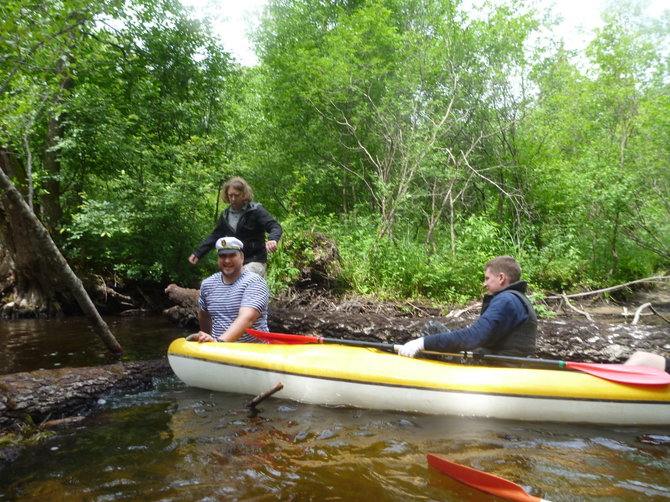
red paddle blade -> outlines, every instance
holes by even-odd
[[[434,454],[427,454],[427,457],[429,465],[441,471],[456,480],[479,490],[493,495],[513,501],[526,502],[542,502],[541,498],[535,497],[530,495],[520,486],[506,479],[465,466],[456,463]]]
[[[601,378],[621,383],[645,385],[666,385],[670,383],[670,374],[658,369],[649,367],[618,364],[604,364],[573,362],[566,362],[567,368],[583,372]]]
[[[319,337],[315,336],[307,336],[291,334],[283,334],[260,331],[251,329],[246,329],[247,333],[254,337],[267,342],[275,344],[298,344],[321,343]]]

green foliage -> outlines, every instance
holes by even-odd
[[[545,297],[542,293],[536,293],[534,294],[529,294],[528,298],[531,302],[538,318],[541,319],[550,319],[558,317],[555,311],[550,310],[546,303],[543,301]]]
[[[111,28],[110,19],[91,26],[65,49],[74,54],[67,75],[73,82],[71,91],[62,95],[57,110],[62,132],[51,149],[58,154],[58,173],[35,169],[31,177],[35,181],[37,205],[48,193],[46,182],[58,181],[63,212],[61,221],[53,222],[58,231],[56,235],[69,257],[91,272],[113,274],[123,278],[148,278],[161,281],[191,281],[196,270],[185,260],[212,225],[199,215],[211,217],[216,199],[215,187],[220,175],[219,166],[231,163],[236,148],[237,128],[229,125],[235,123],[234,88],[239,70],[200,22],[188,18],[179,3],[169,0],[141,1],[128,0],[123,11],[105,11],[116,20],[117,28]],[[17,118],[24,112],[17,107],[13,112]],[[38,137],[45,132],[37,128],[33,134]],[[24,131],[20,128],[14,132],[18,139]],[[29,119],[22,118],[15,129]]]
[[[480,296],[483,276],[483,264],[499,252],[500,240],[493,224],[476,218],[466,223],[463,234],[459,236],[458,255],[450,255],[448,246],[441,247],[444,251],[429,258],[423,246],[410,238],[394,241],[387,238],[377,239],[375,233],[377,223],[374,218],[363,214],[341,218],[332,215],[308,222],[292,220],[287,235],[294,229],[309,228],[308,235],[316,231],[327,236],[335,242],[340,254],[342,268],[340,282],[361,295],[378,295],[389,299],[414,298],[460,303],[473,296]],[[310,245],[301,238],[288,237],[293,255],[301,257],[292,263],[304,263],[304,257],[309,255]],[[284,250],[271,259],[272,276],[290,268],[290,263],[286,264]],[[277,264],[275,260],[281,256],[279,272],[273,270]],[[296,248],[296,242],[301,244]]]
[[[282,222],[284,235],[276,253],[270,255],[267,277],[268,284],[272,293],[277,294],[293,286],[300,276],[302,268],[309,265],[314,256],[313,247],[314,232],[306,222],[292,218]]]
[[[52,224],[57,241],[80,269],[122,277],[191,283],[202,270],[187,263],[187,256],[212,228],[220,179],[241,174],[253,185],[257,197],[286,228],[278,253],[271,256],[268,279],[274,293],[291,286],[312,260],[321,234],[335,241],[341,257],[338,286],[366,295],[460,303],[481,293],[482,265],[496,254],[517,256],[533,288],[562,291],[634,279],[670,268],[670,67],[667,59],[668,21],[653,23],[641,16],[636,3],[612,3],[585,54],[573,54],[558,46],[530,47],[541,21],[531,5],[514,0],[487,5],[475,15],[457,0],[364,0],[331,2],[271,0],[255,39],[261,63],[257,68],[239,68],[203,23],[194,19],[174,0],[63,0],[50,5],[7,0],[0,9],[0,146],[14,162],[12,176],[24,190],[33,185],[36,211],[46,213],[46,206],[56,198],[63,212]],[[209,255],[202,265],[215,269]],[[49,167],[44,160],[48,154],[56,159]]]
[[[667,159],[667,148],[657,141],[664,136],[658,126],[664,119],[658,112],[666,109],[668,66],[663,60],[667,45],[668,25],[654,24],[640,15],[639,5],[632,2],[614,3],[604,16],[604,26],[596,32],[585,54],[589,63],[585,70],[580,70],[569,54],[561,50],[536,67],[534,77],[539,87],[539,100],[523,124],[521,150],[535,180],[529,186],[526,197],[534,211],[535,244],[545,261],[537,270],[542,280],[557,289],[621,281],[650,274],[669,265],[667,225],[669,192],[664,181],[668,177],[655,170],[660,157]]]
[[[211,200],[208,196],[207,189],[215,195],[216,190],[194,175],[191,179],[177,180],[170,184],[150,183],[137,193],[137,188],[131,180],[120,178],[106,201],[84,201],[79,210],[73,217],[72,223],[63,229],[69,255],[88,265],[91,269],[134,279],[150,279],[163,282],[190,281],[195,278],[195,270],[186,259],[199,242],[212,228],[211,222],[193,220],[193,213],[205,213],[212,208]]]
[[[583,243],[579,237],[568,229],[556,229],[555,234],[545,236],[544,240],[547,244],[532,252],[523,263],[523,268],[526,279],[546,289],[560,292],[568,290],[575,284],[586,286],[591,285],[587,269],[589,261],[588,257],[584,257],[580,247]]]

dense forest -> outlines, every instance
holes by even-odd
[[[268,279],[275,295],[294,282],[320,235],[333,240],[339,252],[338,289],[383,298],[416,298],[457,304],[481,293],[482,264],[499,253],[516,256],[535,291],[566,291],[615,284],[670,270],[670,10],[657,20],[644,17],[641,3],[611,2],[584,52],[569,51],[552,33],[556,20],[529,2],[513,0],[470,11],[458,0],[269,0],[253,39],[259,63],[251,68],[240,65],[213,34],[212,26],[173,0],[63,0],[56,2],[3,0],[0,14],[0,165],[77,273],[109,282],[148,281],[193,285],[216,268],[213,253],[195,267],[186,258],[213,226],[221,181],[238,174],[251,182],[256,197],[285,227],[279,251],[271,257]],[[0,303],[18,300],[40,303],[59,294],[48,267],[39,260],[43,251],[20,223],[4,191],[0,208]]]

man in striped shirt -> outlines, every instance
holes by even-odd
[[[203,280],[198,301],[198,316],[200,332],[187,338],[202,342],[258,342],[258,340],[245,333],[245,329],[250,328],[268,332],[267,319],[269,296],[269,289],[265,281],[260,275],[243,269],[244,256],[242,242],[235,237],[223,237],[215,242],[218,253],[218,263],[221,271]]]

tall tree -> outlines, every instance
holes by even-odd
[[[101,2],[96,3],[69,0],[54,6],[38,3],[29,4],[11,0],[3,4],[2,29],[3,35],[0,39],[0,107],[2,118],[0,124],[0,142],[5,153],[2,167],[17,183],[31,206],[34,169],[30,139],[50,98],[60,91],[67,61],[62,58],[70,38],[80,33],[83,26],[94,23],[96,15],[115,11],[116,2]],[[8,198],[3,198],[2,220],[0,227],[6,258],[11,265],[17,303],[25,302],[51,310],[55,307],[56,293],[64,289],[52,272],[50,265],[40,258],[40,242],[25,222],[25,216],[16,203],[10,203]],[[8,186],[3,184],[6,191],[14,188],[7,177]]]
[[[667,247],[658,244],[667,240],[667,226],[663,223],[667,193],[658,170],[662,158],[667,158],[667,149],[663,147],[663,128],[658,126],[663,110],[667,108],[667,63],[663,55],[667,48],[667,24],[652,23],[642,15],[640,4],[629,2],[611,3],[604,15],[604,25],[593,33],[593,39],[578,65],[576,56],[561,49],[537,68],[534,78],[538,84],[539,96],[536,106],[523,123],[523,140],[518,143],[536,181],[529,186],[528,197],[534,214],[533,225],[537,245],[549,261],[563,262],[576,280],[585,273],[605,279],[653,272],[667,254]],[[657,252],[656,259],[645,250]]]
[[[276,118],[277,142],[284,151],[295,152],[290,165],[304,164],[303,174],[317,189],[302,192],[307,205],[323,194],[320,171],[328,170],[337,185],[346,179],[352,196],[331,198],[334,209],[341,210],[342,201],[355,198],[363,201],[379,215],[378,237],[392,236],[399,217],[416,213],[416,207],[425,208],[428,220],[427,242],[447,205],[466,201],[464,189],[473,178],[506,195],[503,185],[483,172],[499,163],[486,155],[484,149],[515,120],[512,112],[503,112],[500,104],[514,83],[500,76],[511,68],[518,67],[523,57],[523,42],[534,25],[531,14],[514,15],[511,7],[495,11],[485,20],[468,19],[459,2],[366,0],[346,2],[271,2],[259,39],[260,55],[269,84],[267,112]]]
[[[69,0],[48,8],[44,5],[10,1],[4,11],[7,30],[0,39],[3,57],[0,61],[0,134],[5,169],[30,203],[34,185],[34,210],[48,222],[54,238],[79,267],[89,272],[118,273],[125,277],[150,277],[164,281],[181,272],[179,266],[208,224],[200,221],[193,225],[193,213],[210,203],[205,191],[218,180],[216,169],[230,158],[235,147],[234,127],[228,133],[227,142],[222,133],[234,107],[226,101],[237,70],[227,54],[202,23],[191,20],[178,2],[171,0],[85,1]],[[2,281],[13,281],[13,298],[49,312],[68,300],[62,283],[52,276],[49,266],[40,262],[35,244],[10,206],[3,207],[2,249],[10,264]]]
[[[121,28],[105,27],[87,39],[88,48],[79,58],[75,77],[76,87],[67,105],[67,131],[60,145],[61,158],[66,168],[62,176],[71,188],[63,196],[68,200],[69,218],[63,226],[68,248],[92,266],[133,278],[148,277],[158,280],[172,280],[194,274],[194,270],[185,259],[211,223],[194,217],[209,208],[216,184],[233,160],[241,133],[236,118],[236,92],[239,85],[239,69],[201,22],[190,19],[179,5],[173,2],[161,2],[152,8],[142,1]],[[161,258],[155,253],[158,248],[162,249]]]

